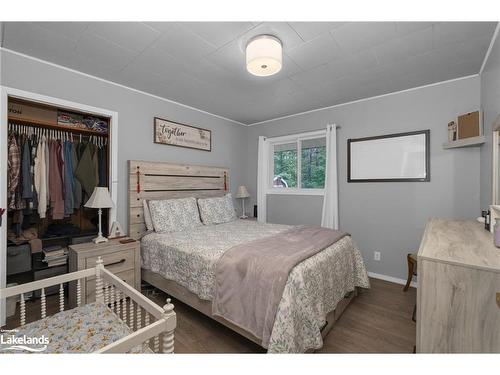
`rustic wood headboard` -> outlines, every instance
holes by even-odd
[[[128,231],[130,237],[138,239],[146,232],[143,210],[143,200],[158,199],[171,199],[189,197],[197,198],[222,196],[229,191],[229,168],[171,163],[129,160],[129,198],[128,210],[129,214]]]

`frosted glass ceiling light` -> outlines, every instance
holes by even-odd
[[[282,44],[280,40],[273,36],[267,35],[259,35],[251,40],[247,45],[246,50],[246,64],[248,72],[257,76],[270,76],[279,72],[282,67]]]

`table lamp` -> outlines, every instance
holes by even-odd
[[[92,240],[95,244],[105,242],[109,240],[102,235],[102,208],[111,208],[115,206],[111,198],[107,187],[95,187],[95,188],[91,196],[84,206],[90,208],[98,208],[99,225],[99,229],[98,236]]]
[[[245,215],[245,198],[251,197],[250,196],[246,187],[247,186],[239,186],[237,191],[236,198],[241,199],[242,199],[242,216],[239,217],[242,219],[246,219],[249,217]]]

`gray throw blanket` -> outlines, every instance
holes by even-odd
[[[220,316],[239,327],[251,333],[256,337],[262,340],[262,346],[267,347],[272,331],[276,314],[289,274],[296,265],[330,246],[348,234],[344,232],[324,228],[299,226],[272,236],[237,245],[225,252],[216,265],[216,289],[212,309],[213,315]]]

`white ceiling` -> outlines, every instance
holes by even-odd
[[[33,23],[5,22],[2,38],[3,47],[87,73],[210,112],[246,124],[250,124],[278,117],[478,73],[496,26],[494,22],[454,22],[450,23],[406,22],[212,22],[153,23],[130,22],[74,22],[70,23],[40,22]],[[284,49],[284,65],[282,71],[271,77],[256,77],[249,74],[245,67],[244,47],[249,39],[258,34],[273,34],[282,40]]]

